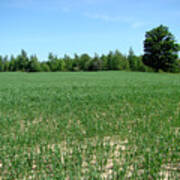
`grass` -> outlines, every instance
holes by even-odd
[[[180,175],[180,74],[170,74],[119,72],[63,72],[59,73],[0,73],[0,179],[108,179],[179,179]]]

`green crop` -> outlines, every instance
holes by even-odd
[[[61,72],[59,73],[0,73],[0,179],[62,179],[66,180],[73,179],[166,179],[180,179],[180,74],[168,74],[121,72]]]

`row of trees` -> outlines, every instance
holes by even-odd
[[[144,43],[144,56],[136,56],[131,48],[130,48],[128,56],[124,55],[117,50],[114,52],[110,51],[109,54],[100,56],[96,53],[94,57],[91,57],[87,54],[77,55],[76,53],[73,58],[67,55],[62,58],[58,58],[57,56],[50,53],[47,61],[39,62],[36,55],[28,56],[24,50],[21,51],[21,54],[16,57],[12,56],[9,59],[7,55],[4,57],[0,56],[0,72],[9,71],[37,72],[45,71],[46,72],[50,71],[54,72],[59,71],[87,71],[110,70],[120,70],[143,71],[155,71],[157,72],[161,70],[167,72],[180,72],[180,60],[178,60],[178,52],[180,49],[180,45],[176,42],[174,37],[169,31],[168,27],[161,25],[147,32],[146,33],[146,37]]]
[[[39,72],[43,71],[47,72],[50,71],[54,72],[61,71],[87,71],[110,70],[121,70],[144,71],[153,71],[142,63],[142,56],[136,56],[131,48],[129,52],[128,56],[123,55],[122,53],[117,50],[114,52],[110,51],[107,55],[102,55],[100,56],[96,53],[94,57],[91,57],[87,54],[77,55],[76,53],[72,59],[70,56],[66,55],[62,58],[58,58],[57,56],[50,53],[47,61],[39,62],[37,56],[35,55],[31,55],[30,58],[24,50],[23,51],[22,49],[21,54],[16,57],[12,56],[9,59],[6,55],[5,57],[0,56],[0,72],[11,71],[35,72]]]

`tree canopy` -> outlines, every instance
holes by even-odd
[[[21,53],[15,57],[16,56],[11,55],[10,57],[6,56],[0,56],[0,72],[12,71],[33,72],[39,72],[43,71],[46,72],[53,71],[51,72],[64,71],[82,71],[119,70],[148,72],[159,71],[160,69],[167,72],[180,72],[180,58],[178,61],[178,52],[180,49],[180,45],[176,42],[175,38],[169,31],[168,27],[161,25],[157,27],[147,32],[146,32],[144,44],[144,55],[136,56],[132,48],[130,48],[128,55],[122,54],[119,50],[111,51],[106,54],[99,55],[95,53],[95,55],[91,56],[85,53],[80,55],[74,53],[74,57],[65,54],[63,58],[53,54],[54,53],[49,53],[47,60],[39,61],[37,56],[35,55],[28,56],[25,50],[21,50]]]
[[[178,52],[180,49],[180,47],[178,43],[176,43],[174,35],[170,32],[167,26],[165,26],[161,25],[157,27],[147,32],[146,32],[144,44],[144,53],[143,60],[144,64],[153,68],[157,71],[161,70],[171,72],[175,71],[177,67]]]

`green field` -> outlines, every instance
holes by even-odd
[[[50,73],[0,73],[0,179],[64,179],[68,180],[75,179],[140,179],[176,179],[180,178],[180,74],[121,72],[72,72]]]

